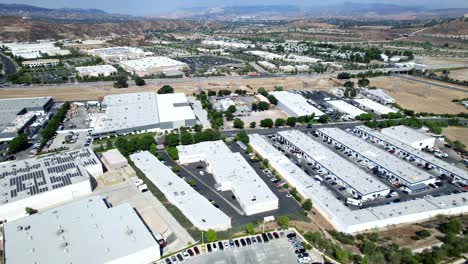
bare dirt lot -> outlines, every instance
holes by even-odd
[[[466,97],[468,93],[465,92],[452,90],[436,86],[417,82],[396,77],[379,77],[370,79],[371,85],[383,89],[396,99],[397,103],[403,107],[418,112],[442,113],[455,114],[462,112],[467,112],[463,106],[451,102],[452,99]]]
[[[272,90],[276,86],[281,86],[287,89],[311,89],[324,90],[333,86],[333,82],[327,77],[312,77],[290,76],[292,77],[235,79],[223,78],[208,78],[199,80],[189,79],[163,80],[147,80],[147,85],[140,87],[136,86],[129,82],[130,87],[125,89],[115,89],[112,82],[100,83],[83,83],[76,85],[72,84],[68,85],[54,86],[37,86],[16,88],[0,88],[0,98],[34,97],[49,96],[53,96],[55,100],[59,101],[74,100],[95,100],[99,97],[111,94],[132,93],[136,92],[155,91],[165,84],[171,85],[178,92],[183,92],[187,94],[197,93],[201,90],[210,90],[229,89],[233,90],[237,89],[241,86],[251,87],[251,91],[256,91],[258,88],[263,87],[268,90]]]
[[[468,128],[466,127],[448,127],[443,129],[443,135],[445,135],[448,139],[452,141],[456,141],[457,140],[461,142],[466,146],[468,146]],[[468,148],[465,148],[465,150],[468,149]]]
[[[466,69],[452,70],[451,70],[449,75],[450,77],[451,78],[462,81],[468,81],[468,68],[464,68]]]

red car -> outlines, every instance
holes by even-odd
[[[279,239],[279,236],[277,232],[273,232],[273,235],[275,239]]]
[[[196,255],[199,255],[200,253],[199,249],[197,249],[199,248],[195,246],[194,248],[193,248]]]

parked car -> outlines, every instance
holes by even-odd
[[[187,251],[191,258],[192,257],[195,255],[192,249],[188,249]]]
[[[183,262],[181,261],[185,261],[184,260],[183,256],[179,253],[178,255],[177,253],[177,257],[178,261]]]
[[[275,239],[279,239],[280,237],[278,233],[277,232],[273,232],[273,235]]]
[[[264,243],[268,243],[269,241],[269,239],[266,233],[262,233],[262,238]]]
[[[234,240],[230,240],[229,243],[230,247],[232,248],[236,247],[235,246]]]
[[[219,250],[224,250],[224,247],[222,242],[220,241],[219,240],[218,245]]]
[[[273,240],[273,235],[271,233],[267,233],[268,239]]]
[[[239,241],[237,240],[234,241],[236,247],[240,247]]]
[[[246,246],[246,243],[244,239],[242,238],[241,237],[240,242],[243,247]]]
[[[207,244],[207,246],[206,244],[208,252],[212,252],[212,249],[211,244]]]
[[[244,240],[246,240],[247,245],[251,245],[252,243],[250,238],[248,237]]]
[[[262,243],[261,237],[259,234],[256,238],[257,242],[258,243]]]

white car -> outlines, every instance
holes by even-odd
[[[148,191],[147,185],[146,184],[142,184],[138,186],[138,188],[141,192],[145,192]]]
[[[202,176],[204,176],[204,172],[202,171],[201,171],[198,173]]]
[[[182,254],[184,258],[185,259],[191,258],[190,257],[190,256],[187,251],[183,251]]]
[[[138,186],[144,183],[143,180],[142,180],[137,177],[132,177],[131,179],[133,183],[137,186]]]

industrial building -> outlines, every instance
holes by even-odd
[[[211,229],[220,231],[231,228],[231,219],[220,210],[215,207],[204,197],[196,191],[184,180],[177,175],[148,151],[142,151],[129,156],[134,163],[145,175],[165,196],[170,202],[180,210],[195,227],[201,230],[206,230]]]
[[[278,101],[278,107],[285,112],[290,116],[295,117],[310,115],[314,114],[317,118],[325,114],[315,107],[310,104],[302,95],[285,91],[273,91],[268,93],[274,96]]]
[[[38,43],[3,43],[2,45],[8,48],[11,52],[13,56],[25,59],[35,59],[43,57],[43,53],[49,56],[60,56],[69,55],[71,51],[62,49],[56,46],[54,42],[40,42]]]
[[[362,98],[364,99],[355,99],[354,101],[358,103],[362,107],[366,110],[379,114],[379,115],[393,113],[397,113],[398,111],[389,107],[376,102],[366,98]]]
[[[114,67],[110,65],[98,65],[94,66],[89,66],[77,67],[75,68],[77,72],[80,77],[106,77],[113,76],[117,75],[117,69]]]
[[[40,59],[36,60],[30,60],[21,62],[22,65],[29,68],[41,67],[56,66],[60,63],[60,60],[56,59]]]
[[[279,55],[274,53],[263,51],[257,50],[254,50],[250,51],[245,51],[245,53],[260,57],[267,60],[281,60],[285,57],[283,55]]]
[[[207,162],[207,171],[213,175],[221,191],[232,191],[243,210],[246,215],[252,215],[277,209],[279,201],[275,194],[271,191],[265,183],[240,153],[233,153],[223,141],[215,141],[211,142],[203,142],[191,145],[181,146],[177,146],[179,154],[179,160],[181,164],[185,164],[197,162]]]
[[[99,196],[93,196],[10,222],[5,223],[3,227],[4,246],[3,263],[7,264],[22,263],[37,263],[60,264],[66,263],[111,264],[123,264],[127,263],[144,264],[150,263],[160,258],[160,247],[153,235],[140,218],[137,212],[127,203],[112,207]]]
[[[0,211],[1,221],[6,220],[10,221],[17,219],[26,215],[25,208],[42,209],[60,203],[69,201],[77,197],[91,193],[91,186],[90,177],[98,177],[103,174],[103,168],[98,158],[90,148],[84,148],[78,150],[66,152],[40,158],[33,158],[17,161],[0,163],[0,186],[1,200]]]
[[[115,170],[123,168],[128,166],[128,162],[126,158],[122,155],[118,149],[112,149],[101,153],[103,154],[101,159],[103,163],[108,170]]]
[[[313,166],[319,169],[325,177],[330,177],[342,186],[357,199],[363,201],[369,201],[381,196],[389,194],[390,188],[382,182],[375,176],[366,172],[330,149],[301,132],[295,130],[287,131],[278,132],[277,137],[279,142],[284,144],[295,153],[298,154],[308,162],[313,164]]]
[[[187,99],[183,93],[167,94],[157,94],[153,92],[144,92],[142,93],[136,93],[109,95],[105,97],[102,103],[103,112],[92,116],[94,129],[92,133],[94,137],[107,137],[113,135],[148,132],[160,130],[174,129],[183,126],[190,127],[196,124],[196,118],[189,104]]]
[[[428,189],[428,184],[435,182],[435,177],[425,171],[418,168],[410,164],[403,162],[396,156],[364,140],[342,130],[337,128],[320,128],[315,132],[321,137],[335,146],[342,147],[344,151],[348,152],[357,158],[361,159],[367,166],[371,167],[375,172],[379,172],[382,176],[386,178],[396,185],[403,185],[407,187],[409,192],[413,193],[422,191]]]
[[[407,160],[413,160],[413,161],[424,165],[439,173],[452,177],[453,181],[468,184],[468,175],[466,171],[448,163],[428,153],[419,150],[408,144],[379,132],[364,126],[357,126],[352,130],[358,135],[362,137],[373,141],[391,150],[395,151],[395,154],[400,155]]]
[[[251,44],[236,42],[227,41],[221,40],[203,40],[202,43],[203,45],[210,46],[216,46],[229,48],[242,49],[246,49],[254,46],[256,45]]]
[[[334,193],[329,190],[325,185],[306,174],[303,170],[290,160],[281,152],[272,146],[268,140],[262,136],[258,135],[249,135],[251,145],[254,151],[264,158],[269,160],[269,165],[277,171],[281,177],[285,179],[292,187],[296,188],[299,194],[306,199],[311,199],[315,209],[335,227],[339,231],[352,234],[355,233],[393,226],[400,224],[409,223],[426,220],[441,215],[457,215],[468,212],[468,202],[466,193],[453,194],[445,196],[433,197],[426,197],[419,199],[406,201],[367,208],[354,210],[336,198]]]
[[[31,98],[0,99],[0,141],[7,141],[11,140],[18,135],[26,132],[28,126],[33,123],[37,116],[42,116],[51,109],[54,103],[52,97],[35,97]]]
[[[365,91],[365,95],[369,98],[375,101],[385,104],[393,104],[397,101],[396,100],[381,89],[368,89]]]
[[[258,64],[264,68],[268,70],[276,70],[277,68],[278,67],[274,64],[270,62],[266,61],[258,61]]]
[[[179,71],[184,71],[189,69],[188,64],[165,57],[148,57],[140,59],[123,61],[119,64],[124,70],[132,74],[142,77],[149,75],[157,74],[161,74]]]
[[[406,126],[401,125],[399,126],[395,126],[382,129],[381,132],[382,134],[406,144],[416,149],[421,150],[425,148],[430,149],[434,147],[435,142],[435,138],[424,134],[424,133],[415,130]]]
[[[88,54],[102,58],[106,63],[114,63],[127,60],[131,60],[144,58],[150,54],[145,52],[141,49],[132,47],[121,46],[119,47],[115,47],[103,48],[88,50]]]
[[[348,116],[354,119],[358,116],[362,114],[365,114],[366,112],[342,100],[331,100],[326,102],[328,103],[340,112],[344,113]]]

